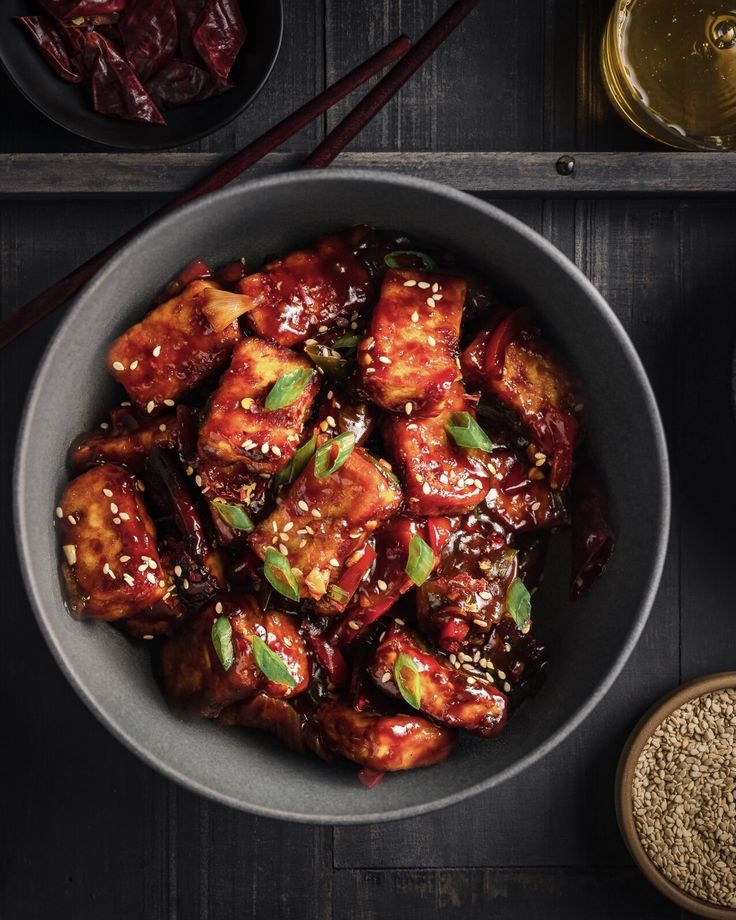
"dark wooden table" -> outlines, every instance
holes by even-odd
[[[12,465],[16,430],[27,387],[57,318],[51,319],[0,355],[2,494],[0,508],[3,588],[0,693],[4,718],[0,794],[0,915],[5,920],[52,917],[62,920],[145,918],[402,918],[675,918],[681,913],[651,889],[631,864],[616,828],[611,791],[617,755],[630,728],[652,701],[684,679],[736,665],[736,615],[731,597],[736,490],[729,464],[736,447],[731,400],[731,362],[736,322],[732,281],[736,239],[736,162],[731,156],[660,153],[621,124],[606,102],[597,72],[597,44],[611,0],[485,0],[466,24],[407,86],[342,159],[431,175],[493,200],[559,245],[597,285],[628,329],[651,375],[667,428],[674,473],[674,517],[668,562],[651,619],[628,665],[603,702],[576,733],[540,763],[489,794],[417,820],[349,829],[311,828],[255,818],[204,801],[164,780],[132,756],[94,720],[58,671],[33,620],[15,560],[11,516]],[[3,123],[0,139],[0,303],[4,315],[148,213],[165,198],[402,29],[416,37],[445,6],[445,0],[286,0],[286,42],[271,81],[256,103],[237,122],[191,149],[147,157],[106,152],[56,129],[2,80]],[[299,136],[285,154],[272,157],[263,169],[280,169],[313,146],[338,116],[338,111]],[[576,152],[578,167],[572,179],[558,176],[553,166],[562,152]]]

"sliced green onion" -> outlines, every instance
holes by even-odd
[[[298,399],[312,378],[312,370],[308,368],[299,368],[281,376],[272,387],[265,399],[265,409],[270,410],[276,410],[292,404]]]
[[[341,605],[345,604],[350,599],[350,594],[338,585],[332,584],[328,587],[327,592],[328,596],[337,603]]]
[[[419,709],[421,704],[421,683],[418,670],[413,660],[405,653],[400,653],[397,657],[393,671],[394,680],[401,695],[406,702],[415,709]],[[410,673],[409,677],[405,677],[406,671]]]
[[[340,355],[337,351],[325,346],[315,344],[306,346],[304,351],[317,367],[321,369],[326,375],[336,379],[340,379],[346,376],[348,365],[348,361]]]
[[[437,268],[436,262],[432,257],[425,253],[420,251],[406,250],[397,250],[384,256],[384,262],[389,268],[396,269],[401,269],[407,266],[402,265],[397,257],[405,256],[414,257],[420,260],[422,264],[422,270],[426,271],[430,271]]]
[[[315,453],[314,464],[314,474],[316,478],[322,479],[336,472],[346,461],[355,448],[355,434],[351,432],[344,432],[320,446]],[[334,461],[329,460],[337,447],[337,451]]]
[[[526,627],[530,620],[531,614],[531,601],[530,594],[523,582],[519,578],[515,578],[508,587],[506,598],[506,605],[508,613],[513,619],[519,629],[522,630]]]
[[[224,670],[227,672],[232,665],[234,658],[234,651],[232,637],[232,628],[228,616],[220,616],[212,623],[211,635],[213,646]]]
[[[300,598],[299,586],[288,562],[282,554],[272,547],[267,547],[264,562],[264,573],[267,580],[276,591],[288,598],[298,602]]]
[[[297,682],[288,669],[282,658],[267,645],[265,641],[255,634],[251,641],[255,662],[263,674],[272,682],[288,687],[294,687]]]
[[[415,585],[420,586],[427,580],[435,564],[435,557],[433,552],[429,545],[418,535],[414,535],[410,543],[407,562],[405,570]]]
[[[449,420],[445,425],[445,429],[459,447],[470,449],[477,449],[489,453],[493,452],[497,448],[469,412],[456,412],[451,414]]]
[[[315,434],[309,440],[296,451],[292,457],[275,475],[275,482],[277,486],[291,483],[299,476],[306,466],[317,448],[317,439]]]
[[[248,533],[252,532],[255,528],[253,522],[242,504],[229,504],[220,499],[216,499],[211,504],[219,516],[227,525],[236,530]]]
[[[353,354],[357,351],[357,347],[360,341],[360,336],[351,334],[347,334],[342,336],[332,343],[332,349],[339,351],[344,351],[349,354]]]

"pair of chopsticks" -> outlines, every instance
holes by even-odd
[[[38,295],[0,323],[0,350],[65,303],[85,285],[121,247],[158,219],[190,202],[225,186],[341,100],[389,65],[398,62],[329,134],[303,163],[301,168],[322,168],[328,166],[400,89],[404,84],[454,30],[480,0],[457,0],[414,45],[406,35],[400,36],[232,157],[207,178],[191,187],[175,199],[152,214],[69,274]]]

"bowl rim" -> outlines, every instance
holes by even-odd
[[[228,114],[209,127],[190,134],[180,140],[173,141],[149,141],[133,144],[103,140],[92,131],[74,128],[55,114],[52,106],[47,106],[22,84],[0,54],[0,67],[11,83],[28,102],[47,119],[70,134],[112,150],[128,152],[146,152],[172,150],[198,141],[211,135],[225,127],[242,114],[258,97],[268,81],[279,57],[283,43],[284,25],[284,0],[270,0],[277,5],[279,21],[278,32],[273,53],[261,79],[246,98]],[[114,116],[107,116],[90,109],[93,114],[97,114],[101,118],[116,120]]]
[[[25,587],[41,632],[66,678],[93,714],[131,751],[168,778],[209,799],[260,816],[311,824],[357,825],[409,818],[444,808],[497,786],[548,754],[584,721],[606,694],[626,663],[640,636],[649,615],[660,581],[666,556],[671,516],[670,473],[665,433],[654,394],[641,361],[621,322],[590,280],[557,247],[515,217],[470,194],[436,182],[382,170],[337,168],[321,171],[293,171],[242,182],[205,196],[160,219],[120,250],[75,297],[74,302],[52,336],[40,360],[24,406],[17,443],[13,476],[13,513],[18,554]],[[480,782],[421,804],[356,815],[290,812],[268,806],[249,803],[207,787],[162,760],[125,731],[88,690],[55,637],[54,614],[43,609],[38,581],[48,575],[34,571],[27,516],[23,500],[28,487],[25,468],[32,420],[45,389],[47,369],[66,332],[114,272],[140,249],[145,249],[156,236],[184,217],[190,221],[229,198],[242,196],[254,189],[267,191],[283,185],[307,183],[334,184],[358,180],[367,185],[389,183],[446,198],[504,226],[509,233],[521,235],[581,287],[624,352],[643,397],[644,406],[651,420],[655,445],[653,464],[658,473],[658,496],[657,545],[651,573],[625,644],[588,697],[546,741],[500,772]]]
[[[711,903],[685,892],[666,877],[651,859],[645,850],[637,832],[633,814],[633,801],[632,786],[636,765],[645,745],[653,733],[665,719],[684,704],[701,696],[718,690],[736,688],[736,670],[714,673],[683,683],[658,700],[644,714],[632,730],[624,745],[619,760],[614,783],[616,816],[621,834],[631,856],[648,881],[672,902],[689,911],[712,920],[735,920],[736,908]]]

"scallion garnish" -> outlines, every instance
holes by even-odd
[[[272,682],[288,687],[294,687],[297,682],[288,669],[282,658],[267,645],[265,641],[255,634],[251,640],[254,657],[256,664],[263,674]]]
[[[298,368],[281,376],[274,384],[265,399],[265,409],[270,410],[276,410],[290,405],[297,400],[310,381],[313,373],[309,368]]]
[[[509,614],[513,619],[519,629],[522,630],[526,627],[530,620],[531,614],[531,602],[530,593],[520,578],[517,577],[512,581],[507,590],[506,601],[506,607]]]
[[[346,461],[355,447],[355,434],[351,432],[344,432],[320,446],[315,453],[314,464],[314,474],[316,478],[322,479],[336,472]]]
[[[220,616],[212,623],[211,635],[213,646],[224,670],[227,672],[232,665],[234,658],[234,653],[232,637],[232,628],[228,616]]]
[[[414,584],[419,587],[427,580],[435,564],[435,557],[429,545],[423,540],[421,536],[415,534],[410,542],[407,562],[405,570]]]
[[[240,504],[229,504],[221,500],[217,499],[212,502],[213,507],[221,519],[230,527],[236,530],[248,533],[252,532],[255,528],[253,522],[247,513],[244,506]]]
[[[282,595],[294,601],[299,601],[300,597],[299,586],[288,562],[282,554],[272,547],[268,547],[265,554],[264,567],[264,575],[273,588]]]
[[[332,343],[332,349],[345,352],[349,355],[353,354],[357,351],[357,347],[360,341],[359,335],[345,334]]]
[[[419,709],[421,704],[421,683],[418,670],[413,660],[405,653],[400,653],[395,662],[393,672],[394,680],[401,695],[406,702],[415,709]],[[410,672],[407,678],[406,671]]]
[[[488,453],[492,452],[497,448],[468,411],[452,413],[448,421],[445,425],[445,429],[459,447],[470,449],[477,449]]]
[[[319,368],[327,375],[333,378],[338,379],[345,377],[348,366],[348,361],[340,355],[337,350],[318,344],[305,346],[304,351],[313,362]]]
[[[425,253],[420,251],[406,250],[397,250],[384,256],[384,262],[389,268],[398,269],[408,267],[400,262],[399,257],[413,257],[420,260],[422,264],[422,270],[427,271],[435,270],[437,266],[435,261],[432,257]]]
[[[315,434],[309,440],[296,451],[292,457],[275,475],[275,481],[276,485],[281,485],[290,484],[299,476],[306,466],[317,447],[317,439]]]
[[[349,600],[350,594],[338,585],[332,584],[327,588],[327,593],[330,598],[338,604],[343,605]]]

